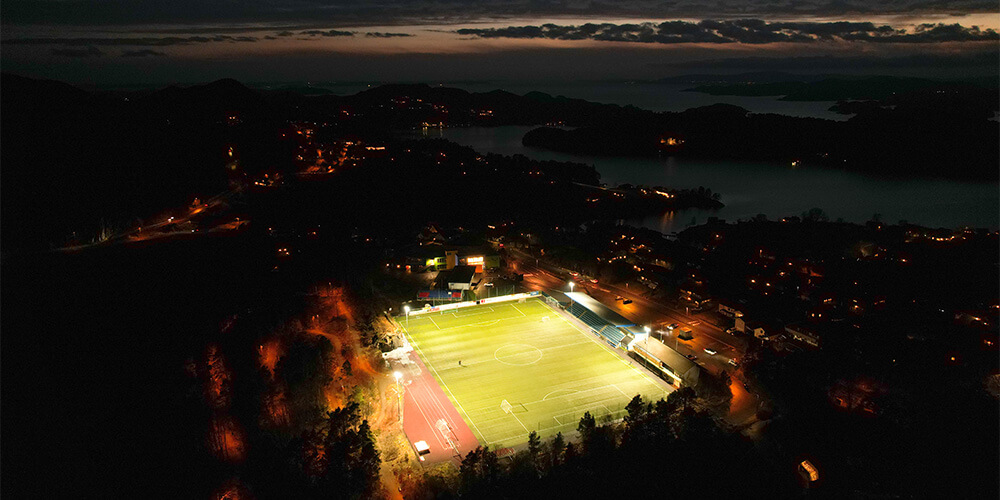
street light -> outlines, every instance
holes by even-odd
[[[393,374],[395,378],[396,382],[397,390],[397,404],[398,408],[399,420],[402,424],[403,417],[401,405],[402,397],[402,392],[400,382],[403,375],[400,371],[395,371]]]
[[[410,308],[408,305],[404,305],[404,310],[406,317],[406,324],[408,330],[408,318],[410,310]],[[398,373],[400,372],[395,372]],[[398,381],[398,376],[397,379]]]

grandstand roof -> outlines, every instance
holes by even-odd
[[[456,283],[463,283],[468,284],[473,280],[475,273],[475,266],[463,265],[456,265],[452,270],[440,272],[438,279],[443,283],[451,284]]]
[[[635,349],[644,351],[659,360],[678,376],[686,380],[684,381],[691,385],[697,385],[698,374],[700,373],[700,367],[696,364],[672,348],[653,338],[650,338],[635,344]]]
[[[590,296],[579,292],[568,292],[564,294],[578,304],[582,306],[590,311],[609,324],[618,327],[635,326],[634,322],[627,319]]]

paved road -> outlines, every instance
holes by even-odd
[[[59,252],[73,252],[94,247],[133,242],[172,238],[181,235],[191,234],[185,231],[177,230],[166,232],[160,231],[168,226],[183,226],[200,214],[220,208],[223,204],[227,203],[229,199],[238,189],[223,192],[208,199],[200,205],[187,207],[184,215],[173,217],[155,222],[151,222],[137,229],[126,229],[112,235],[103,241],[58,248],[52,251]],[[219,225],[212,228],[199,229],[201,233],[236,230],[247,221],[238,221]]]

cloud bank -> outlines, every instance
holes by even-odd
[[[61,38],[57,37],[21,38],[13,38],[0,40],[1,45],[52,45],[75,46],[167,46],[201,44],[215,42],[228,42],[232,43],[257,42],[259,38],[252,36],[213,35],[215,36],[163,37],[111,37],[107,38],[93,37]]]
[[[138,58],[153,57],[164,57],[167,55],[165,53],[149,49],[143,49],[139,50],[130,51],[126,50],[122,52],[122,57]]]
[[[867,0],[593,0],[582,2],[539,0],[383,0],[369,3],[351,0],[258,0],[239,2],[228,0],[27,0],[4,0],[3,24],[53,24],[102,25],[225,22],[305,22],[345,26],[370,26],[407,23],[454,23],[479,19],[575,17],[592,18],[722,18],[745,17],[842,17],[863,15],[949,15],[953,13],[996,13],[998,8],[996,0],[890,0],[882,2]]]
[[[64,57],[75,58],[84,58],[99,57],[103,56],[103,52],[95,47],[91,46],[90,47],[80,48],[55,48],[51,50],[51,54]]]
[[[683,21],[651,22],[632,24],[589,23],[577,26],[549,24],[538,26],[515,26],[500,28],[465,28],[457,30],[457,34],[485,38],[580,40],[669,44],[687,43],[740,44],[804,43],[835,40],[878,43],[928,43],[994,41],[1000,40],[997,32],[992,29],[981,30],[978,26],[965,27],[958,24],[919,24],[912,31],[866,22],[769,22],[758,19],[706,20],[696,23]]]

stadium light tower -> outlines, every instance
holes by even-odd
[[[406,318],[406,324],[408,330],[408,320],[410,309],[410,308],[408,305],[404,305],[404,310]]]
[[[402,397],[401,385],[400,382],[403,375],[400,371],[395,371],[393,374],[395,378],[396,382],[397,390],[397,402],[399,419],[401,423],[403,418],[401,405]]]
[[[569,283],[570,291],[573,292],[573,287],[574,289],[575,283],[571,281],[570,281]],[[571,300],[571,307],[573,304],[573,300],[572,296],[570,296]]]

